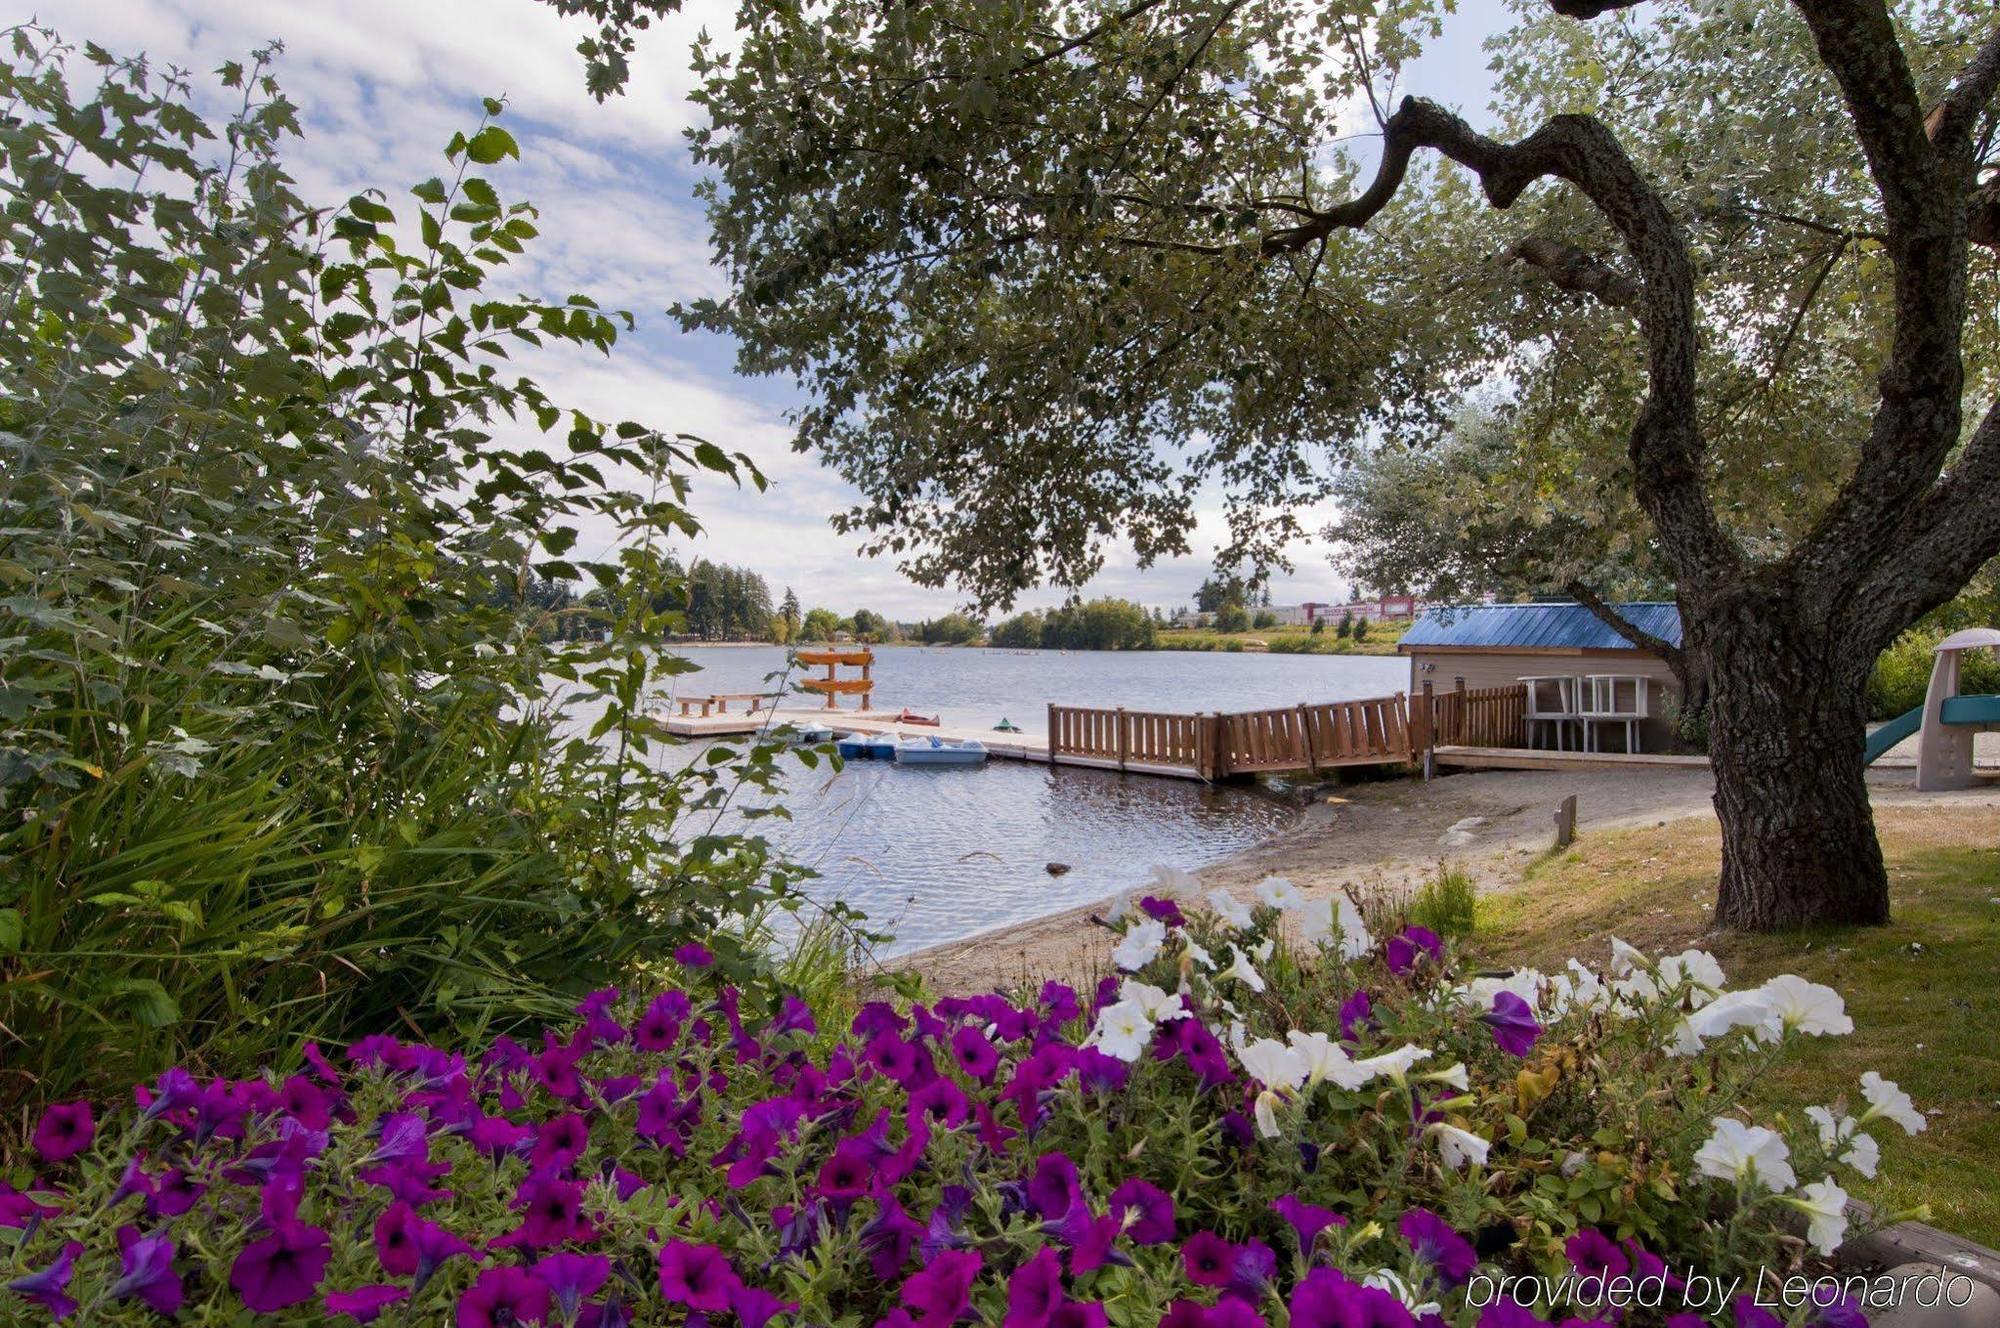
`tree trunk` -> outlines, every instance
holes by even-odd
[[[1760,594],[1735,604],[1710,606],[1695,615],[1702,628],[1690,662],[1707,684],[1709,729],[1715,784],[1714,800],[1722,831],[1722,869],[1715,915],[1720,926],[1761,932],[1827,924],[1882,924],[1889,916],[1888,884],[1863,775],[1865,684],[1874,653],[1799,620],[1799,612]]]

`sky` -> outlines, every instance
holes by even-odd
[[[482,96],[501,96],[524,159],[488,171],[505,199],[531,199],[541,209],[541,237],[512,278],[530,293],[559,298],[578,291],[634,314],[639,324],[608,360],[582,353],[545,356],[531,371],[556,400],[611,420],[628,419],[700,436],[751,456],[772,482],[762,495],[710,479],[697,488],[693,505],[706,530],[680,553],[754,567],[778,594],[792,586],[809,607],[870,608],[909,621],[958,608],[958,591],[916,587],[889,560],[858,557],[859,537],[835,533],[828,518],[851,503],[853,490],[811,457],[793,453],[784,412],[801,398],[789,381],[737,376],[727,339],[682,331],[664,311],[675,301],[727,294],[723,275],[711,265],[704,221],[691,192],[697,176],[683,135],[698,111],[687,102],[689,42],[703,26],[725,43],[734,26],[732,0],[689,0],[683,12],[642,37],[627,94],[599,104],[586,95],[576,41],[587,29],[536,0],[37,0],[34,17],[76,43],[87,41],[203,74],[275,39],[285,45],[274,70],[301,113],[306,135],[287,149],[286,161],[307,199],[330,204],[370,186],[407,205],[407,187],[442,171],[444,142],[476,121]],[[1505,22],[1502,0],[1460,0],[1460,14],[1405,76],[1400,91],[1430,96],[1474,115],[1483,110],[1491,84],[1480,42]],[[1197,498],[1193,555],[1140,569],[1129,547],[1115,546],[1085,596],[1117,595],[1171,610],[1190,603],[1225,532],[1220,499]],[[1316,540],[1293,548],[1294,574],[1273,576],[1275,602],[1340,599],[1348,588]],[[1048,588],[1022,597],[1022,607],[1056,604],[1066,592]],[[215,96],[205,111],[224,106],[212,80],[195,79]]]

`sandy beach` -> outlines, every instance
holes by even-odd
[[[1711,774],[1703,768],[1666,768],[1593,772],[1481,771],[1446,775],[1429,782],[1408,778],[1320,787],[1288,828],[1249,851],[1200,872],[1203,889],[1223,885],[1245,899],[1249,888],[1267,875],[1284,875],[1313,897],[1350,887],[1362,896],[1407,891],[1448,861],[1469,873],[1483,894],[1518,885],[1529,862],[1552,846],[1554,810],[1567,795],[1577,794],[1579,835],[1698,818],[1713,822]],[[897,967],[917,970],[940,992],[970,992],[1055,977],[1076,983],[1108,971],[1113,934],[1089,921],[1107,900],[914,952],[895,961]],[[1898,765],[1871,769],[1868,781],[1879,818],[1918,808],[2000,808],[2000,779],[1961,793],[1917,793],[1912,769]]]

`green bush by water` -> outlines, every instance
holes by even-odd
[[[1870,719],[1891,719],[1923,703],[1935,659],[1934,647],[1948,632],[1938,629],[1913,631],[1904,635],[1879,658],[1867,686],[1867,702]],[[2000,694],[2000,662],[1991,651],[1981,649],[1961,654],[1961,693]]]

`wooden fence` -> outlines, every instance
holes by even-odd
[[[1523,683],[1500,687],[1432,692],[1432,741],[1433,745],[1510,748],[1526,746],[1527,689]]]
[[[1050,705],[1048,715],[1049,751],[1052,762],[1194,775],[1209,780],[1264,771],[1320,769],[1344,765],[1406,763],[1413,751],[1406,698],[1400,693],[1387,697],[1234,713],[1182,714]]]

